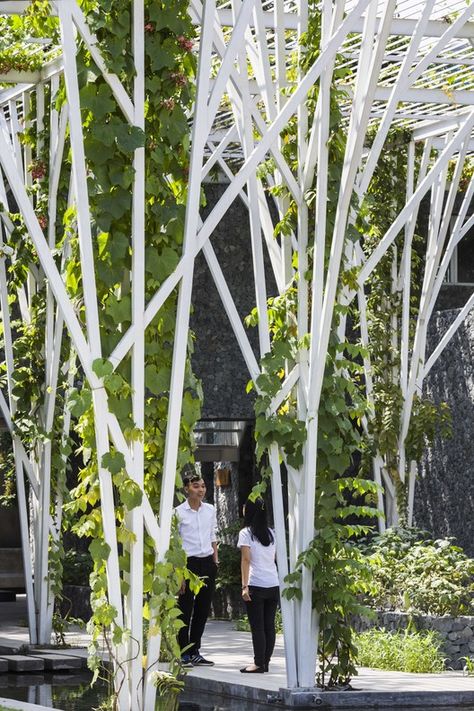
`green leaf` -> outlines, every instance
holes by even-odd
[[[158,369],[154,364],[148,364],[145,369],[145,382],[146,388],[150,390],[153,394],[158,395],[169,390],[171,374],[171,368],[167,366],[164,366]]]
[[[119,489],[120,498],[126,508],[131,510],[142,503],[143,493],[138,484],[128,477],[122,483]]]
[[[165,246],[161,251],[154,247],[147,247],[145,251],[145,265],[146,271],[152,275],[157,281],[162,282],[168,275],[172,273],[178,264],[179,260],[179,256],[177,252],[169,246]]]
[[[188,390],[184,394],[182,408],[182,414],[184,422],[191,428],[192,428],[199,418],[201,410],[201,404],[198,398],[194,398]]]
[[[110,451],[102,456],[101,465],[106,469],[112,474],[116,474],[125,468],[125,459],[122,453],[114,451]]]
[[[109,360],[103,359],[95,359],[92,365],[93,372],[100,378],[103,378],[113,373],[113,364]]]
[[[142,129],[136,126],[130,126],[126,123],[116,130],[116,141],[119,148],[125,152],[132,152],[136,149],[143,146],[145,141],[145,135]]]
[[[116,107],[115,101],[113,99],[111,93],[111,89],[104,83],[97,86],[97,84],[89,83],[82,88],[80,93],[81,97],[81,103],[82,107],[90,110],[93,114],[95,120],[100,120],[107,114],[112,112]]]
[[[90,407],[92,403],[92,395],[91,391],[87,389],[83,389],[82,393],[80,393],[76,390],[72,391],[68,399],[67,406],[73,416],[77,417],[81,417]]]
[[[89,551],[93,559],[93,560],[101,562],[107,560],[110,553],[110,546],[103,540],[97,537],[89,546]]]

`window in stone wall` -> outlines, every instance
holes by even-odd
[[[462,239],[455,248],[445,277],[445,282],[449,284],[469,285],[474,284],[474,227],[472,227]],[[456,217],[452,217],[451,226],[453,228]]]

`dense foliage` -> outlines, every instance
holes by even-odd
[[[470,558],[450,539],[432,540],[427,533],[411,529],[389,529],[383,534],[375,537],[367,547],[368,561],[374,586],[370,598],[371,605],[381,609],[423,613],[437,615],[458,615],[474,613],[474,560]]]
[[[145,2],[145,74],[146,116],[145,131],[128,126],[107,84],[84,47],[80,47],[78,58],[86,158],[90,176],[90,208],[92,216],[102,348],[106,358],[130,324],[132,304],[130,281],[132,246],[130,240],[132,212],[131,192],[134,176],[132,161],[134,149],[144,145],[146,149],[145,182],[146,195],[145,210],[145,301],[149,300],[178,263],[183,239],[189,145],[188,128],[185,113],[192,103],[195,59],[191,52],[194,32],[187,10],[187,2],[179,0],[173,3]],[[107,360],[95,363],[96,374],[103,378],[110,409],[116,415],[128,441],[143,437],[145,452],[145,489],[154,510],[159,506],[176,312],[176,294],[172,294],[145,332],[145,432],[137,431],[132,414],[129,356],[114,371]],[[174,600],[185,574],[185,557],[174,530],[170,550],[165,561],[156,564],[154,542],[146,535],[144,563],[145,618],[150,620],[150,632],[162,632],[164,649],[174,660],[180,655],[175,636],[180,623]],[[77,535],[86,535],[94,539],[90,547],[95,570],[92,576],[94,639],[108,626],[113,626],[116,643],[123,633],[113,623],[115,612],[106,601],[105,560],[108,552],[100,540],[102,532],[98,503],[98,473],[96,457],[90,456],[85,462],[71,507],[78,516],[74,529]],[[106,8],[95,2],[84,3],[91,29],[95,31],[109,70],[117,74],[130,93],[132,89],[133,61],[129,2],[116,0]],[[127,513],[141,502],[141,493],[126,472],[123,456],[112,448],[102,463],[111,472],[117,497],[116,513],[118,539],[123,548],[120,561],[123,572],[130,569],[129,544],[133,539],[127,525]],[[187,364],[179,447],[178,469],[192,459],[192,429],[200,413],[201,388]],[[95,441],[92,393],[85,382],[71,400],[84,453],[94,452]],[[72,299],[82,295],[82,280],[77,244],[73,244],[72,255],[67,267],[67,283]],[[129,590],[125,575],[122,581],[123,594]],[[192,351],[192,336],[188,348]]]
[[[109,87],[79,36],[76,60],[81,105],[102,357],[93,364],[95,374],[104,384],[110,410],[118,419],[128,444],[143,438],[145,453],[145,489],[154,511],[159,507],[174,336],[177,294],[172,293],[145,333],[145,431],[138,430],[132,414],[131,358],[128,354],[115,370],[107,358],[131,323],[132,209],[133,162],[135,149],[145,147],[145,301],[149,300],[178,263],[182,249],[189,161],[189,134],[186,114],[193,102],[195,66],[194,31],[186,1],[157,2],[145,1],[145,131],[128,124]],[[59,475],[64,485],[65,460],[72,452],[60,435],[66,397],[80,445],[83,462],[77,486],[71,495],[64,489],[66,519],[77,536],[89,537],[93,568],[91,579],[93,616],[90,627],[95,645],[104,631],[113,632],[113,642],[118,645],[126,633],[116,625],[116,612],[107,597],[106,561],[111,550],[104,540],[100,502],[101,495],[96,445],[94,395],[80,367],[74,374],[74,390],[67,396],[66,375],[59,384],[53,430],[46,431],[40,408],[46,395],[44,348],[48,286],[43,278],[30,305],[30,318],[14,322],[15,360],[15,395],[19,404],[16,425],[29,452],[48,439],[53,444],[53,488]],[[180,657],[175,635],[180,623],[175,601],[185,571],[185,557],[174,529],[167,559],[156,564],[154,541],[145,536],[144,617],[150,620],[150,633],[162,632],[165,651],[172,658]],[[56,224],[51,236],[58,267],[63,271],[67,290],[82,326],[86,322],[84,281],[75,202],[69,191],[73,159],[70,138],[67,133],[58,191]],[[95,32],[109,71],[118,76],[129,95],[133,96],[134,63],[132,41],[132,20],[129,0],[114,0],[106,6],[94,0],[83,0],[81,5],[91,30]],[[123,455],[112,447],[99,463],[110,472],[113,484],[117,538],[120,550],[121,592],[127,595],[133,534],[129,528],[129,512],[141,502],[142,494],[126,469]],[[41,229],[47,233],[51,211],[48,194],[50,176],[48,119],[43,127],[36,125],[36,94],[32,92],[31,119],[20,138],[31,155],[29,189]],[[45,59],[38,51],[27,68],[22,53],[15,53],[15,41],[37,31],[56,41],[59,35],[58,18],[50,18],[48,1],[35,0],[26,16],[7,18],[2,27],[11,47],[0,46],[2,69],[34,69]],[[28,282],[30,270],[43,275],[21,216],[11,215],[14,226],[9,243],[14,252],[9,271],[12,296]],[[201,387],[187,362],[178,458],[178,469],[193,459],[193,427],[200,414]],[[63,559],[61,547],[56,545],[49,550],[50,582],[54,594],[60,594]],[[61,112],[67,99],[63,78],[55,95],[45,86],[45,115],[53,108]],[[70,342],[64,335],[62,361],[67,362],[70,355]],[[98,673],[98,660],[90,663]],[[192,334],[187,349],[192,353]]]
[[[367,318],[370,360],[370,372],[374,390],[370,394],[371,410],[368,425],[372,451],[383,458],[385,470],[395,485],[397,514],[402,522],[406,522],[408,475],[403,483],[400,474],[400,445],[406,448],[406,469],[412,461],[419,461],[426,446],[430,444],[438,430],[444,437],[450,433],[450,412],[447,404],[443,402],[437,404],[423,394],[415,393],[406,441],[400,442],[402,413],[406,395],[402,382],[401,352],[403,280],[399,278],[405,259],[410,259],[409,290],[408,337],[412,345],[419,309],[421,286],[423,279],[425,241],[416,232],[411,243],[407,243],[406,232],[401,232],[372,272],[367,288]],[[401,127],[390,130],[365,197],[361,212],[363,224],[363,250],[367,256],[371,254],[404,206],[406,201],[408,150],[411,134]],[[378,126],[373,125],[368,136],[368,143],[372,141]]]
[[[320,661],[318,683],[324,687],[344,686],[356,672],[350,615],[362,611],[360,596],[370,591],[370,570],[354,543],[358,537],[367,533],[376,517],[377,486],[360,472],[360,453],[366,446],[361,429],[361,420],[367,413],[368,402],[365,396],[361,365],[363,350],[359,344],[338,336],[338,326],[350,314],[346,307],[336,306],[334,315],[319,407],[316,477],[316,535],[309,548],[300,555],[295,570],[290,573],[284,595],[290,598],[301,596],[300,581],[304,566],[313,571],[313,607],[320,615],[319,657]],[[288,397],[275,415],[269,417],[268,410],[271,399],[278,391],[285,374],[302,359],[310,341],[309,335],[298,333],[298,279],[311,279],[314,254],[314,211],[310,210],[308,234],[310,238],[307,256],[308,270],[299,273],[283,294],[269,300],[268,316],[272,340],[271,351],[261,359],[262,373],[256,382],[259,393],[255,404],[257,456],[263,467],[264,482],[270,471],[265,466],[267,452],[272,443],[277,442],[288,465],[297,469],[303,465],[303,453],[307,435],[304,420],[300,419],[294,392]],[[331,94],[327,220],[326,267],[335,219],[346,140],[338,104],[340,93],[334,83]],[[320,15],[318,9],[311,5],[308,32],[302,39],[302,56],[294,62],[295,77],[299,61],[303,70],[307,70],[317,58],[320,45]],[[287,198],[288,208],[275,229],[276,236],[297,232],[298,207],[282,185],[268,188],[271,193]],[[288,164],[297,165],[297,119],[291,121],[284,132],[283,151]],[[317,84],[308,96],[309,120],[313,119],[319,88]],[[341,275],[339,290],[348,284],[354,275],[349,271]],[[349,242],[359,236],[356,227],[349,225],[346,238]],[[314,202],[316,182],[305,195],[309,206]],[[345,74],[343,63],[337,60],[334,77],[339,78]],[[254,310],[247,321],[256,326],[257,314]],[[266,171],[272,167],[268,161]]]

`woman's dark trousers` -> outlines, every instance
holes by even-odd
[[[252,638],[254,653],[254,662],[257,667],[265,668],[268,664],[270,660],[274,649],[276,633],[275,630],[275,616],[279,601],[279,586],[268,588],[253,586],[249,586],[249,593],[251,600],[245,603],[252,634]]]
[[[191,644],[192,646],[185,650],[185,654],[195,655],[199,653],[201,643],[201,639],[210,610],[216,575],[217,567],[212,556],[202,558],[191,556],[187,558],[187,568],[200,577],[204,578],[204,584],[196,596],[190,589],[188,580],[184,593],[178,596],[178,605],[181,611],[181,618],[185,624],[178,632],[178,640],[181,650]]]

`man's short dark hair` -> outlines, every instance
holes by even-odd
[[[190,472],[185,474],[182,478],[183,482],[183,486],[186,487],[191,483],[202,480],[202,476],[200,473],[194,472]]]

